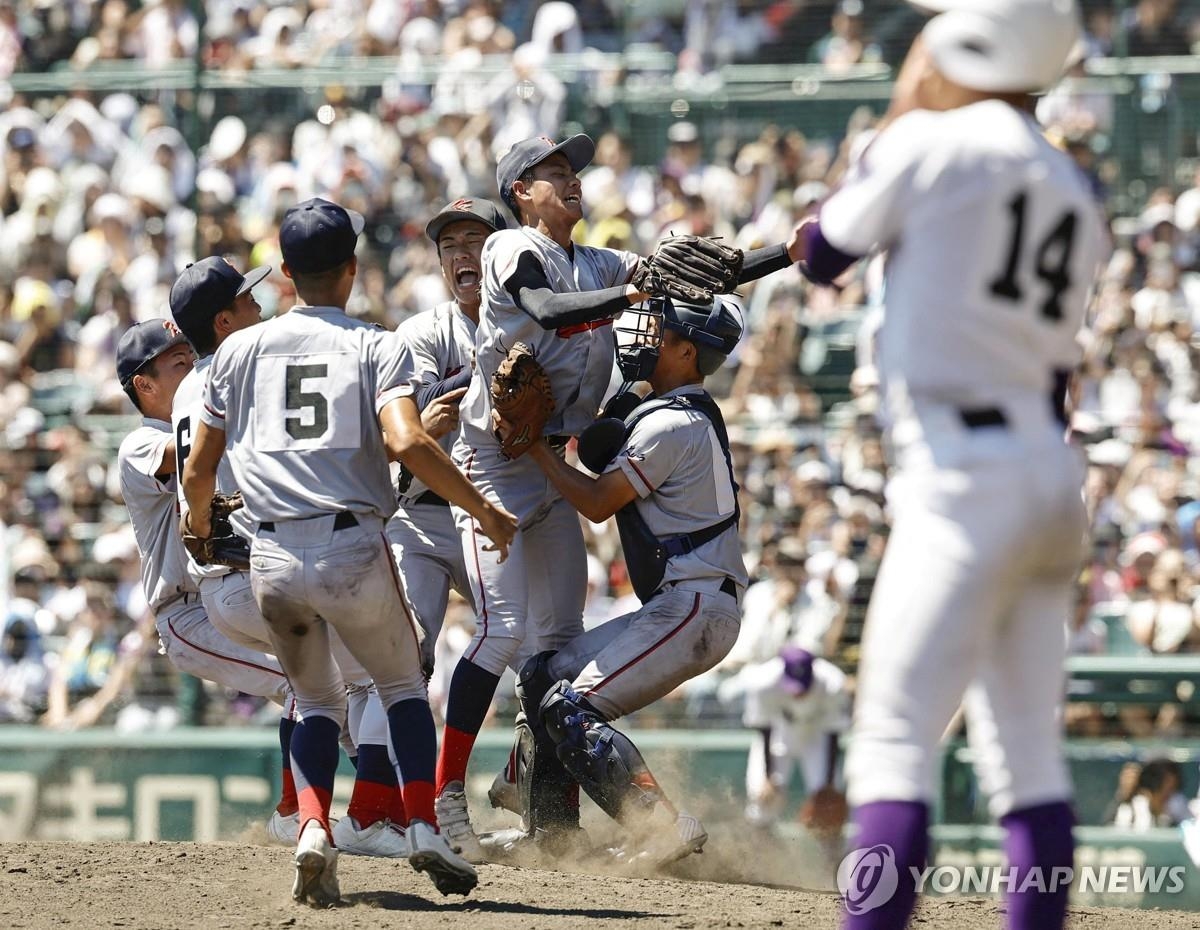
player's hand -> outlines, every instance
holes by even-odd
[[[181,536],[194,536],[201,539],[207,539],[212,533],[211,521],[211,515],[205,515],[201,517],[195,516],[194,511],[186,511],[180,522],[180,530]]]
[[[806,242],[804,234],[806,227],[818,221],[816,214],[803,217],[793,231],[786,246],[789,257],[793,263],[807,261]]]
[[[435,439],[439,439],[457,429],[460,421],[460,411],[459,406],[468,389],[464,387],[449,392],[434,399],[421,413],[422,424],[428,434]]]
[[[914,40],[896,78],[890,105],[877,129],[881,130],[888,124],[907,112],[921,108],[920,99],[922,86],[932,69],[932,61],[922,38],[919,34]]]
[[[502,563],[506,560],[509,546],[514,538],[518,528],[518,521],[516,517],[504,509],[489,503],[485,517],[479,521],[481,532],[491,540],[492,544],[483,546],[483,551],[499,553],[498,562]]]

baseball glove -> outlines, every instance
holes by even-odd
[[[831,786],[824,786],[809,794],[804,801],[799,814],[799,821],[810,832],[820,835],[838,834],[847,822],[849,813],[848,804],[844,794]]]
[[[508,460],[519,458],[541,436],[545,424],[554,411],[555,403],[550,379],[527,345],[518,342],[514,344],[493,375],[490,384],[490,394],[492,402],[492,426],[495,436],[501,443],[501,452]]]
[[[241,571],[249,571],[249,547],[245,539],[234,532],[229,516],[244,505],[242,496],[239,492],[232,494],[214,494],[211,505],[211,529],[208,537],[199,537],[191,532],[190,524],[185,517],[183,528],[183,543],[198,565],[222,565]]]
[[[715,294],[729,293],[737,286],[741,273],[744,257],[742,250],[723,245],[714,238],[687,235],[670,237],[662,241],[654,253],[639,265],[630,281],[641,291],[658,296],[663,295],[689,303],[709,303]]]

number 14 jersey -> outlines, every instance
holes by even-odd
[[[913,111],[897,119],[873,140],[820,211],[821,232],[831,245],[854,256],[887,249],[884,322],[877,341],[877,361],[889,409],[905,398],[928,398],[966,406],[1037,394],[1043,397],[1055,387],[1056,372],[1073,369],[1082,354],[1078,338],[1104,240],[1100,212],[1084,176],[1069,157],[1046,141],[1034,119],[1001,101],[989,100],[946,112]]]
[[[391,400],[414,393],[418,382],[411,351],[399,336],[351,318],[337,308],[301,306],[281,316],[230,335],[213,356],[200,416],[209,426],[224,430],[236,485],[243,492],[245,519],[250,522],[306,518],[343,510],[374,514],[386,520],[395,511],[395,497],[376,413]]]

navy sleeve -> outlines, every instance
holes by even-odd
[[[438,397],[469,385],[474,371],[468,367],[450,377],[422,387],[417,391],[415,399],[418,409],[422,411]]]

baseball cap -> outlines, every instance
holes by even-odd
[[[925,27],[922,34],[931,58],[945,76],[963,86],[986,92],[1024,92],[1040,90],[1056,82],[1066,69],[1067,60],[1080,33],[1079,13],[1075,0],[910,0],[913,5],[938,14]]]
[[[497,171],[497,183],[502,201],[516,214],[517,210],[511,189],[514,182],[529,170],[556,152],[562,151],[574,171],[578,172],[590,164],[595,154],[595,146],[591,137],[581,133],[572,136],[558,143],[544,136],[528,139],[514,144],[499,160]]]
[[[258,266],[243,276],[222,257],[212,256],[187,265],[172,286],[169,301],[174,321],[182,330],[190,331],[210,321],[237,298],[262,281],[271,271],[270,266]]]
[[[443,207],[427,224],[425,231],[429,239],[436,244],[441,231],[449,224],[460,221],[474,221],[482,223],[492,231],[496,231],[507,228],[507,224],[497,208],[489,199],[459,199]]]
[[[797,697],[806,694],[812,687],[814,676],[813,668],[814,656],[805,649],[795,646],[786,646],[779,652],[784,664],[783,675],[779,683],[785,692]]]
[[[358,236],[363,231],[365,220],[361,214],[320,198],[313,198],[294,205],[285,213],[279,235],[281,252],[284,263],[294,272],[314,274],[329,270],[349,260],[354,254]]]
[[[173,321],[164,319],[155,319],[135,324],[122,335],[117,348],[117,374],[122,387],[127,387],[132,378],[140,369],[166,351],[176,346],[188,344],[188,340]]]

